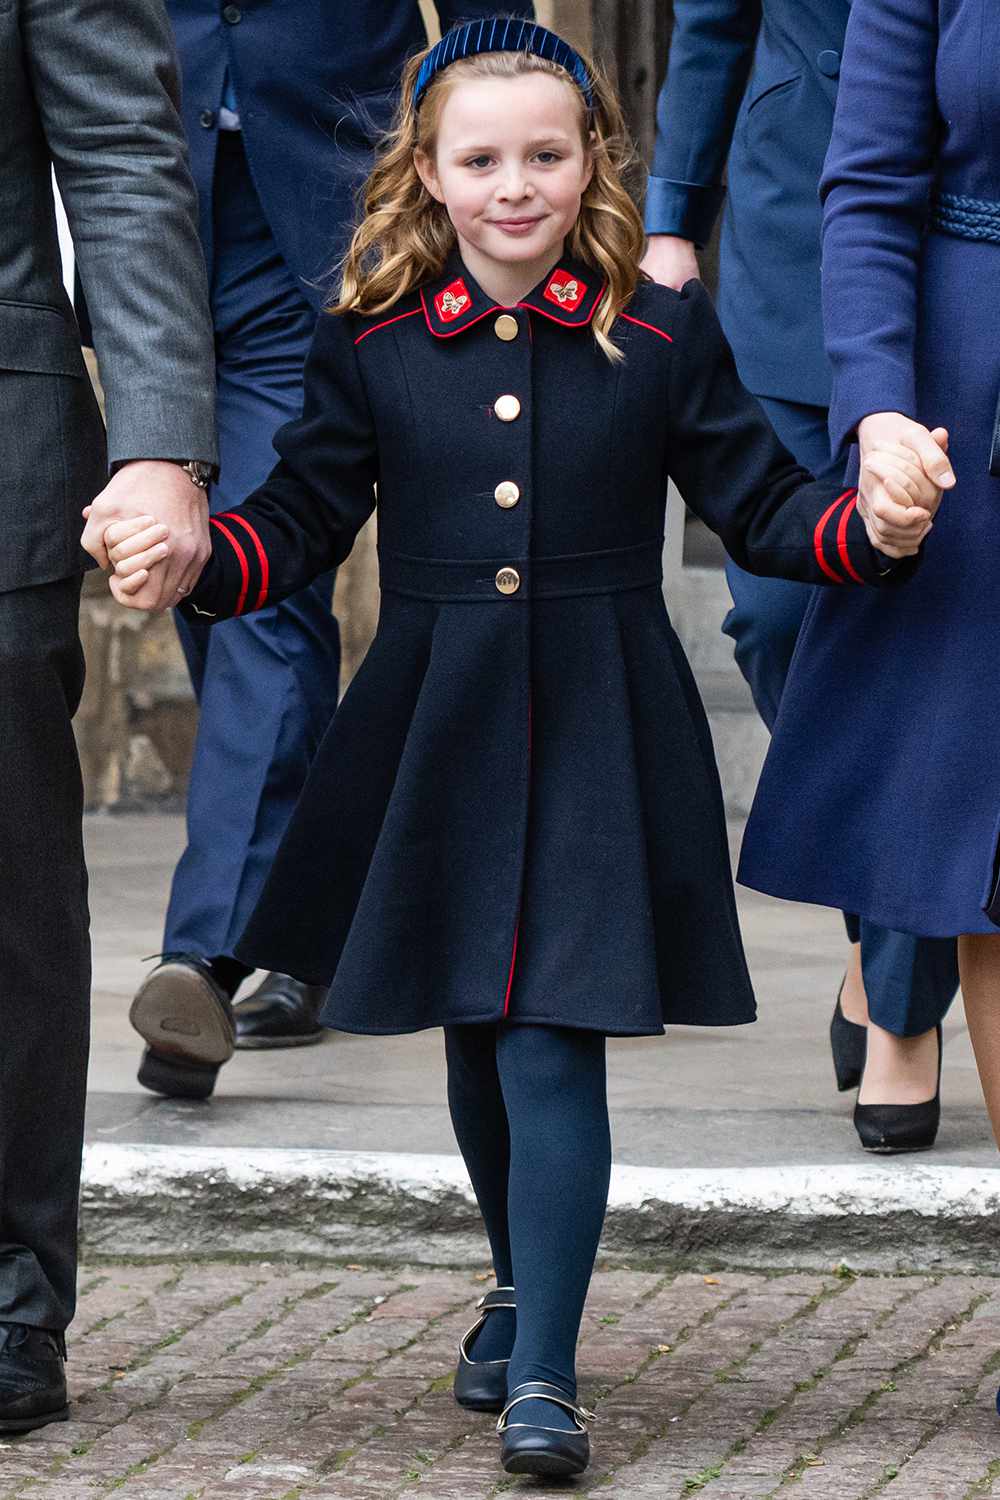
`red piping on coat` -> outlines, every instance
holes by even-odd
[[[850,518],[857,506],[857,491],[851,491],[852,497],[849,504],[845,506],[840,518],[837,538],[839,556],[844,567],[849,576],[856,582],[860,584],[865,582],[852,565],[849,555],[847,543],[847,530]]]
[[[413,309],[408,312],[400,314],[379,323],[367,329],[354,340],[355,346],[376,331],[406,318],[419,314],[420,309]]]
[[[222,513],[223,518],[230,520],[242,526],[250,535],[256,551],[261,571],[261,588],[253,609],[258,610],[262,608],[266,600],[269,587],[269,561],[265,550],[257,532],[243,517],[236,513]]]
[[[826,560],[823,551],[823,536],[827,523],[834,512],[842,502],[855,492],[848,490],[839,495],[819,519],[814,532],[814,552],[818,563],[822,571],[833,581],[842,585],[846,580],[832,568]]]
[[[510,1001],[515,972],[521,916],[521,901],[519,901],[518,917],[515,928],[510,966],[504,1002],[503,1013],[504,1018],[508,1018]],[[528,717],[528,756],[529,798],[530,800],[530,786],[532,743],[532,701],[529,694]],[[523,885],[522,887],[522,902],[523,900]]]
[[[234,615],[239,616],[242,612],[245,605],[249,582],[249,566],[245,552],[233,533],[216,518],[212,516],[209,523],[218,529],[228,540],[236,553],[241,573],[241,590]]]
[[[618,315],[624,320],[636,325],[652,331],[669,342],[673,342],[672,336],[660,329],[652,325],[627,314],[621,313]]]

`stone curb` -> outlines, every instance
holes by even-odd
[[[464,1165],[457,1156],[303,1150],[116,1145],[87,1146],[83,1173],[83,1229],[86,1252],[92,1255],[305,1255],[340,1259],[462,1265],[486,1260],[487,1250]],[[610,1264],[716,1267],[747,1266],[828,1268],[842,1260],[858,1270],[993,1270],[1000,1233],[1000,1170],[897,1162],[716,1170],[614,1167],[601,1258]]]

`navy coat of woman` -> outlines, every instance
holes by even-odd
[[[737,925],[720,791],[705,714],[661,597],[661,549],[668,474],[745,568],[811,581],[879,581],[887,564],[870,546],[853,500],[798,468],[741,385],[706,293],[694,282],[681,294],[644,282],[614,331],[626,359],[611,364],[589,331],[603,282],[591,267],[564,262],[513,310],[496,306],[455,256],[440,278],[378,318],[323,316],[307,368],[304,416],[275,437],[281,460],[264,486],[213,525],[213,557],[184,609],[223,617],[263,605],[345,558],[378,493],[382,605],[377,635],[320,748],[261,900],[237,951],[242,960],[331,985],[323,1019],[343,1031],[402,1032],[444,1023],[516,1021],[587,1027],[613,1034],[659,1033],[665,1021],[722,1025],[753,1020],[754,1004]]]
[[[849,440],[860,418],[875,411],[899,411],[929,426],[946,425],[958,486],[947,494],[926,544],[918,587],[874,594],[831,590],[815,598],[804,623],[743,850],[740,881],[780,896],[846,908],[885,926],[930,937],[994,931],[1000,916],[996,887],[1000,797],[1000,720],[996,687],[1000,647],[997,577],[1000,566],[1000,479],[989,472],[993,422],[1000,382],[1000,7],[995,0],[853,0],[833,136],[825,171],[824,312],[834,376],[831,428],[835,446]],[[954,232],[962,226],[994,238],[968,239]]]

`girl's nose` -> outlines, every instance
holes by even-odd
[[[500,185],[498,195],[506,201],[519,201],[530,197],[534,190],[521,172],[511,172]]]

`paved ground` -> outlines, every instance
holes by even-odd
[[[583,1480],[562,1488],[503,1478],[489,1418],[461,1412],[449,1394],[455,1344],[486,1279],[484,1272],[218,1263],[86,1267],[70,1365],[75,1398],[73,1421],[0,1446],[1,1500],[92,1500],[111,1493],[119,1500],[474,1500],[503,1493],[591,1493],[611,1500],[751,1500],[788,1496],[788,1500],[964,1500],[1000,1494],[1000,1427],[993,1406],[1000,1355],[1000,1278],[840,1277],[834,1274],[652,1274],[616,1271],[598,1273],[586,1314],[580,1358],[581,1395],[598,1410],[592,1468]]]
[[[223,1070],[215,1097],[208,1106],[159,1100],[139,1088],[135,1080],[140,1044],[127,1023],[128,1002],[147,967],[142,958],[159,950],[168,879],[182,842],[181,819],[156,816],[88,818],[95,952],[95,1023],[88,1138],[94,1143],[296,1147],[447,1153],[456,1149],[445,1109],[440,1033],[400,1038],[331,1037],[323,1046],[272,1053],[241,1053]],[[611,1043],[610,1082],[616,1159],[624,1164],[664,1167],[726,1167],[863,1162],[849,1118],[854,1096],[836,1096],[825,1033],[844,961],[843,927],[835,914],[740,892],[741,913],[761,1011],[757,1025],[727,1030],[674,1029],[663,1039]],[[934,1162],[993,1167],[997,1166],[960,1007],[947,1019],[943,1096],[944,1118]]]

